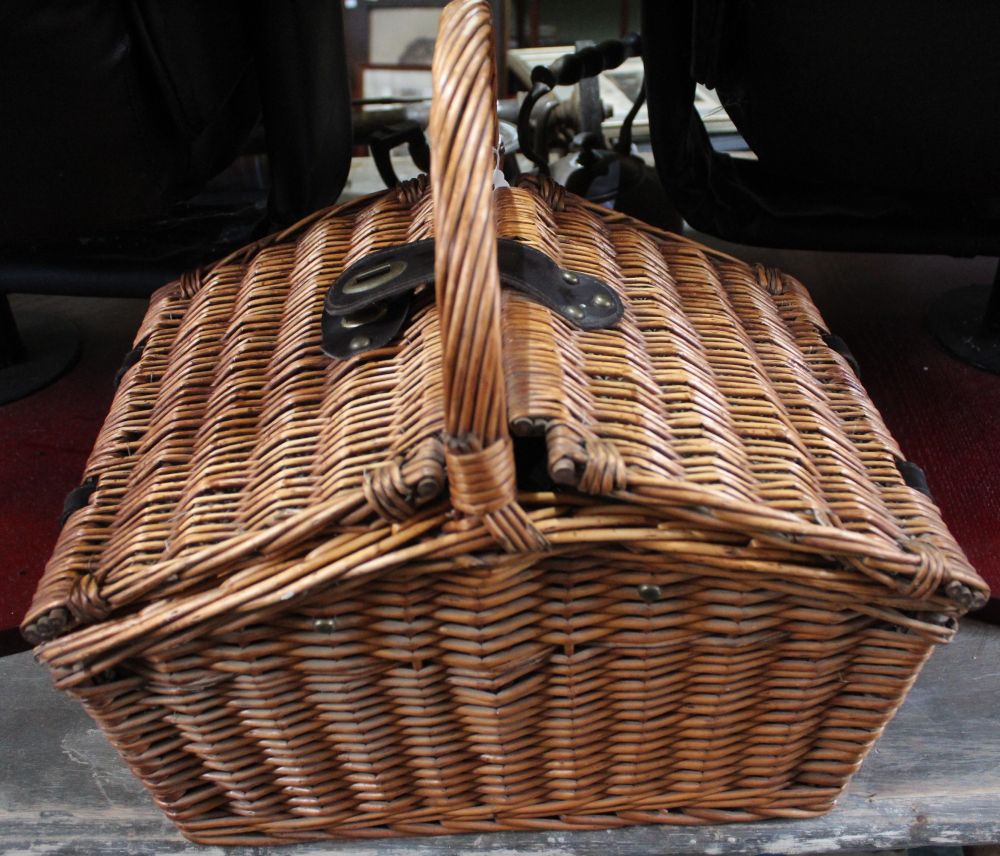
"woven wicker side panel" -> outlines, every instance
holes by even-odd
[[[137,365],[125,375],[84,470],[84,479],[100,477],[97,488],[86,506],[74,515],[74,527],[64,530],[48,563],[28,615],[42,615],[52,609],[57,609],[55,620],[65,624],[69,618],[64,607],[77,581],[93,572],[107,543],[118,508],[126,494],[131,472],[137,462],[136,447],[148,428],[157,387],[168,364],[169,349],[188,304],[188,297],[175,290],[161,296],[149,313],[136,341],[147,342]],[[50,629],[51,635],[58,635],[59,627]]]
[[[211,771],[198,751],[197,721],[220,718],[212,709],[216,693],[193,685],[186,687],[180,682],[163,686],[147,671],[145,676],[119,674],[115,680],[74,693],[114,747],[128,762],[134,774],[142,780],[156,803],[178,824],[207,814],[229,812],[229,806],[221,786],[203,778],[203,774]]]
[[[900,706],[931,652],[931,648],[908,635],[898,633],[893,629],[874,625],[859,630],[855,637],[849,662],[838,674],[839,692],[825,710],[810,751],[803,757],[799,780],[808,785],[831,786],[844,781],[856,771],[864,755]],[[862,756],[857,759],[852,751],[845,751],[845,741],[850,741],[862,748]]]
[[[834,411],[845,427],[846,436],[859,452],[867,477],[869,490],[878,492],[880,502],[890,513],[900,529],[910,538],[926,539],[947,556],[950,575],[982,597],[983,584],[943,522],[939,510],[929,498],[906,485],[896,465],[894,457],[904,457],[857,377],[841,356],[833,352],[822,339],[822,334],[829,332],[805,288],[791,276],[781,275],[773,286],[772,299],[783,323],[799,343],[805,360]]]
[[[85,691],[89,710],[186,833],[206,842],[247,841],[252,834],[280,840],[349,835],[395,834],[529,828],[585,828],[640,821],[685,823],[816,814],[826,810],[900,701],[931,646],[841,606],[826,609],[807,594],[788,594],[738,572],[685,562],[683,549],[672,562],[655,553],[590,553],[448,573],[429,565],[329,591],[303,608],[261,617],[239,630],[216,632],[197,646],[173,648],[123,666],[118,680]]]

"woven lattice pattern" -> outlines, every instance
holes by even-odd
[[[362,206],[329,215],[254,253],[222,263],[195,282],[169,288],[158,296],[138,337],[146,342],[140,362],[128,373],[86,471],[99,484],[88,505],[75,514],[50,565],[34,612],[67,607],[76,620],[91,620],[217,581],[218,572],[265,546],[290,545],[332,523],[370,527],[386,519],[404,519],[444,489],[439,325],[435,308],[426,294],[404,336],[391,346],[347,361],[332,361],[320,352],[320,324],[324,294],[340,271],[372,251],[433,235],[431,194],[419,182]],[[703,517],[778,543],[794,540],[842,554],[855,568],[882,556],[909,588],[919,570],[973,588],[982,587],[926,497],[905,485],[894,462],[900,452],[848,366],[823,341],[824,326],[802,287],[789,277],[714,255],[692,244],[648,231],[546,185],[552,204],[530,186],[497,191],[498,233],[544,250],[563,265],[602,277],[624,297],[627,317],[612,330],[581,331],[519,293],[504,293],[503,326],[511,422],[547,425],[549,469],[591,494],[633,498],[662,520]],[[945,613],[949,603],[918,589],[909,609]],[[556,542],[558,521],[550,518],[537,526]],[[923,629],[940,637],[948,628]]]
[[[637,822],[702,823],[826,812],[894,711],[935,643],[955,633],[955,618],[987,594],[927,497],[907,485],[897,464],[903,457],[803,288],[781,272],[750,265],[568,195],[548,180],[527,179],[518,187],[492,190],[490,148],[468,146],[494,134],[488,7],[461,0],[445,13],[435,69],[437,92],[449,95],[431,119],[438,144],[451,126],[466,144],[434,146],[448,169],[315,216],[163,289],[155,296],[137,339],[142,354],[125,375],[84,475],[93,488],[87,503],[70,515],[24,626],[59,685],[80,698],[159,803],[191,838],[216,844],[304,840],[323,836],[604,827]],[[380,249],[436,238],[436,280],[416,293],[404,332],[387,346],[338,361],[321,353],[321,319],[327,290],[345,268]],[[582,331],[520,292],[499,290],[495,237],[517,240],[606,283],[622,298],[624,318],[610,329]],[[462,70],[461,86],[438,86],[449,70]]]

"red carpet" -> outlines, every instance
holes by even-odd
[[[1000,424],[1000,378],[961,363],[940,348],[921,322],[929,309],[924,295],[883,293],[866,306],[869,312],[849,314],[844,306],[837,306],[838,325],[861,363],[862,378],[906,455],[924,468],[933,494],[944,513],[944,518],[974,565],[1000,595]]]
[[[987,259],[961,260],[927,257],[821,254],[726,247],[736,254],[777,264],[807,283],[831,328],[848,342],[861,364],[862,378],[908,457],[922,466],[945,518],[974,564],[1000,594],[1000,378],[961,364],[938,347],[922,324],[926,309],[935,296],[954,287],[992,280],[993,262]],[[73,317],[85,335],[83,356],[74,370],[44,392],[0,409],[0,477],[4,486],[0,507],[0,653],[20,644],[15,631],[58,533],[58,519],[65,494],[78,484],[82,468],[112,397],[112,379],[140,321],[145,303],[132,300],[17,298],[14,309],[30,305]]]
[[[797,276],[807,285],[832,331],[844,338],[859,361],[862,380],[906,456],[925,470],[931,491],[955,537],[996,594],[1000,593],[1000,377],[961,363],[941,347],[924,324],[930,304],[942,293],[968,284],[991,283],[997,260],[910,256],[890,256],[768,251],[738,248],[739,255],[765,259]]]
[[[0,482],[3,486],[0,510],[0,653],[24,647],[15,628],[28,606],[37,581],[58,535],[60,516],[65,495],[78,484],[84,466],[113,396],[112,381],[145,311],[145,300],[63,298],[15,296],[11,299],[15,314],[26,308],[58,314],[75,322],[84,337],[81,358],[70,372],[44,391],[0,408]]]

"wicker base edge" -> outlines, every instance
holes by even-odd
[[[783,791],[753,810],[723,807],[683,807],[659,810],[625,810],[600,814],[576,813],[572,814],[528,816],[485,814],[481,818],[458,819],[438,822],[387,824],[383,826],[352,825],[322,826],[303,821],[278,825],[268,831],[235,827],[231,818],[176,825],[183,836],[193,843],[218,846],[273,846],[329,840],[354,840],[511,832],[553,832],[598,831],[640,825],[702,826],[733,823],[746,823],[770,820],[803,820],[826,815],[835,808],[841,789],[804,789],[807,793]]]

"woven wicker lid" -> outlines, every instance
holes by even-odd
[[[865,593],[860,608],[941,641],[951,636],[954,616],[984,601],[987,591],[926,496],[908,485],[898,465],[904,458],[800,283],[781,272],[751,265],[586,202],[543,179],[492,191],[492,150],[465,142],[468,104],[494,118],[492,82],[468,39],[454,39],[455,55],[434,59],[452,72],[431,122],[436,164],[433,187],[425,178],[312,216],[158,292],[136,340],[141,352],[126,372],[84,474],[88,497],[67,522],[25,622],[26,635],[37,641],[74,633],[41,649],[53,665],[76,668],[86,652],[88,672],[182,632],[195,634],[240,609],[279,609],[350,576],[386,572],[416,558],[482,562],[499,550],[526,554],[588,543],[642,543],[651,518],[696,542],[706,530],[734,533],[743,540],[725,548],[749,573],[765,572],[825,590]],[[390,345],[340,361],[322,354],[320,328],[325,294],[342,271],[375,251],[435,237],[438,283],[418,291],[406,329]],[[495,238],[524,242],[567,269],[596,277],[616,291],[626,308],[623,320],[608,330],[580,330],[525,295],[498,288]],[[516,485],[514,467],[536,454],[551,484]],[[454,24],[481,38],[489,14],[473,6]],[[603,524],[581,523],[573,504],[606,509]],[[807,582],[797,557],[810,557]]]
[[[511,424],[544,426],[549,470],[566,490],[637,504],[669,521],[732,530],[761,543],[833,558],[881,582],[887,602],[929,598],[943,614],[979,603],[986,591],[926,496],[906,484],[896,464],[903,457],[847,362],[823,341],[828,331],[799,282],[779,272],[749,265],[569,196],[553,184],[530,182],[496,193],[498,234],[527,242],[572,268],[601,277],[623,296],[627,316],[614,330],[580,331],[521,294],[504,293],[503,326]],[[338,363],[321,354],[319,329],[323,296],[340,271],[370,251],[431,235],[431,196],[424,182],[415,182],[387,194],[335,209],[158,292],[137,340],[145,343],[140,359],[126,374],[85,473],[97,488],[65,529],[27,622],[48,616],[63,625],[99,622],[240,575],[260,553],[290,554],[322,533],[369,526],[373,532],[440,504],[446,490],[435,308],[426,301],[395,346]],[[550,544],[560,539],[540,524]]]

